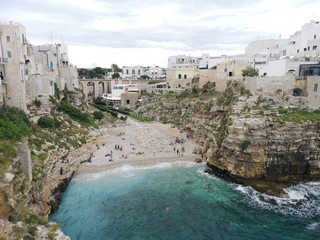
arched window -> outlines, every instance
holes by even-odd
[[[130,100],[128,98],[126,101],[127,106],[129,103],[130,105]]]

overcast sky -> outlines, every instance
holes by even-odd
[[[230,55],[242,53],[249,42],[273,38],[287,38],[309,21],[320,19],[320,0],[174,0],[40,0],[0,0],[1,22],[18,22],[26,27],[28,41],[33,45],[64,42],[68,45],[70,62],[79,67],[110,67],[113,62],[121,67],[138,65],[145,66],[156,65],[166,67],[168,56],[182,54],[196,56],[200,56],[204,53],[209,53],[211,57],[225,54]]]

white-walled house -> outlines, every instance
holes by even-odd
[[[0,24],[0,76],[1,92],[0,101],[12,106],[17,107],[27,112],[27,104],[38,98],[48,98],[54,94],[54,84],[56,83],[62,91],[66,86],[71,90],[75,89],[72,86],[77,85],[78,77],[76,69],[69,64],[67,45],[63,44],[51,44],[39,46],[34,46],[28,43],[26,39],[26,29],[21,24],[9,22],[8,24]]]
[[[120,106],[121,102],[122,94],[127,92],[130,93],[137,93],[139,97],[141,94],[141,90],[138,86],[137,84],[115,84],[117,85],[113,85],[111,89],[111,94],[105,94],[107,93],[102,94],[102,98],[106,100],[108,102],[114,104],[114,106]]]
[[[28,78],[27,67],[27,50],[26,29],[21,24],[9,22],[9,23],[0,24],[0,82],[3,95],[2,94],[3,98],[2,102],[4,102],[11,106],[14,106],[23,110],[27,112],[26,97],[26,82]]]
[[[121,78],[124,79],[139,79],[141,76],[146,74],[147,68],[148,67],[136,66],[123,66],[122,69]]]

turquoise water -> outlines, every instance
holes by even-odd
[[[205,165],[177,162],[161,164],[153,167],[137,168],[126,166],[102,174],[98,174],[82,179],[73,179],[64,195],[58,211],[50,216],[51,220],[58,222],[65,233],[73,239],[149,239],[233,239],[287,239],[312,240],[320,239],[320,183],[311,183],[297,186],[286,189],[288,197],[275,197],[257,192],[252,188],[230,183],[215,177],[203,173]]]

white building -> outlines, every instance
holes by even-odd
[[[147,67],[146,74],[149,78],[150,79],[165,79],[165,73],[162,67],[157,66],[153,66],[151,67]]]
[[[123,66],[122,69],[121,78],[126,79],[140,79],[141,76],[146,75],[147,68],[146,67],[138,66]]]
[[[274,76],[299,75],[306,75],[304,74],[313,75],[318,74],[318,71],[315,66],[319,63],[320,45],[320,23],[316,21],[312,21],[302,26],[301,30],[300,30],[291,35],[289,39],[273,39],[257,41],[250,43],[246,49],[246,55],[251,66],[259,70],[259,76]],[[306,66],[310,64],[311,70],[309,71]],[[301,70],[301,66],[303,66],[303,70]]]
[[[202,58],[200,57],[195,57],[183,55],[179,55],[177,56],[170,56],[168,59],[168,68],[186,68],[190,67],[194,68],[195,67],[197,68]]]
[[[76,69],[69,64],[68,52],[66,44],[53,44],[38,46],[33,46],[26,41],[26,29],[20,24],[11,22],[8,24],[0,24],[0,79],[1,89],[0,102],[4,102],[11,106],[17,107],[27,112],[27,104],[39,97],[44,98],[54,95],[54,84],[57,84],[60,90],[64,90],[66,85],[69,90],[74,90],[74,86],[78,86],[77,73]]]
[[[9,22],[8,24],[0,24],[0,84],[2,84],[2,92],[3,96],[0,96],[4,100],[2,101],[8,104],[8,105],[17,107],[25,111],[27,110],[26,103],[26,88],[25,83],[28,78],[26,70],[27,61],[27,49],[26,30],[21,24]]]
[[[139,95],[141,94],[141,90],[139,88],[137,84],[115,84],[117,85],[113,85],[111,90],[111,94],[105,94],[107,93],[102,94],[102,98],[103,98],[108,102],[114,104],[114,106],[120,106],[121,102],[121,95],[126,92],[133,93],[138,93]]]

